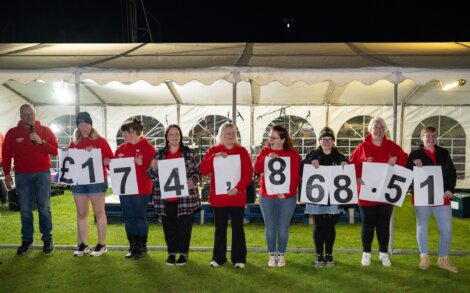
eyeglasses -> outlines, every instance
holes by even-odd
[[[438,136],[436,134],[432,134],[426,133],[428,134],[424,134],[423,137],[430,138],[435,138]]]
[[[268,136],[268,140],[274,140],[279,139],[281,138],[277,137]]]

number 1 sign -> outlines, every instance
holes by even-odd
[[[413,169],[414,179],[414,206],[426,206],[443,205],[444,203],[443,197],[444,193],[442,171],[441,166],[432,166],[416,167],[416,165]]]
[[[104,182],[104,176],[103,172],[101,150],[99,149],[92,149],[90,152],[83,149],[68,149],[67,151],[59,150],[59,160],[60,164],[59,177],[59,181],[68,185],[87,184],[95,184]]]

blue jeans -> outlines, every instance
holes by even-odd
[[[435,218],[436,219],[440,235],[439,240],[439,256],[443,257],[449,255],[449,251],[451,242],[452,234],[452,215],[451,206],[416,206],[414,207],[417,223],[417,235],[416,235],[420,253],[424,254],[428,254],[428,231],[429,221],[432,213]]]
[[[126,195],[120,195],[120,199],[121,207],[123,212],[125,224],[125,228],[127,235],[142,236],[147,236],[148,234],[147,211],[150,195],[140,196],[142,195],[134,195],[130,196]]]
[[[33,201],[35,201],[37,205],[39,217],[39,227],[42,235],[41,240],[44,241],[52,238],[52,219],[50,207],[51,181],[51,178],[50,170],[33,173],[15,173],[15,183],[21,209],[21,220],[22,226],[21,231],[22,237],[22,241],[33,241],[34,227],[33,223],[34,219],[33,212]]]
[[[297,200],[295,196],[287,199],[271,198],[260,196],[259,198],[259,202],[265,225],[265,235],[269,253],[272,254],[276,253],[284,254],[287,248],[288,236],[288,229],[296,207],[296,202]]]

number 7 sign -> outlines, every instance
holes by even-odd
[[[112,159],[110,162],[110,171],[113,194],[120,195],[133,195],[139,193],[138,188],[136,174],[134,159],[132,156],[127,158],[122,158]]]

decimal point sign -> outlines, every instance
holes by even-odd
[[[378,190],[376,188],[372,188],[372,192],[374,193]]]

